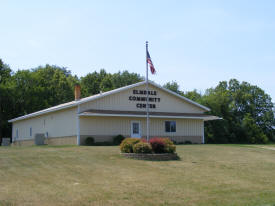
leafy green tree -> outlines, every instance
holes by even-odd
[[[11,79],[12,72],[8,65],[6,64],[0,59],[0,146],[2,141],[2,137],[10,136],[9,132],[11,127],[10,126],[7,121],[10,116],[11,118],[12,110],[12,99],[9,83],[10,85],[10,77]]]
[[[130,73],[127,71],[120,72],[120,70],[118,73],[114,73],[112,76],[112,83],[114,88],[118,88],[133,84],[142,81],[144,81],[144,77],[143,79],[139,74],[134,73]]]
[[[100,85],[99,74],[96,72],[92,73],[87,74],[84,78],[83,76],[80,81],[81,89],[82,96],[85,97],[95,94],[99,93],[100,91]]]
[[[209,142],[224,143],[228,142],[231,143],[248,143],[257,142],[257,138],[254,134],[261,134],[260,131],[267,137],[268,141],[274,141],[274,133],[271,126],[274,125],[274,113],[272,112],[273,104],[269,95],[266,94],[263,90],[258,87],[245,82],[239,83],[236,79],[232,79],[228,82],[224,81],[219,83],[218,87],[208,89],[203,97],[202,102],[211,109],[211,114],[219,116],[224,119],[220,121],[206,122],[206,138]],[[259,130],[252,133],[248,133],[247,128],[254,128],[256,124]],[[252,124],[249,117],[253,118],[255,124]],[[266,139],[261,135],[260,139]]]
[[[70,71],[63,67],[51,65],[40,66],[34,69],[28,70],[19,70],[14,73],[0,58],[0,138],[3,136],[10,136],[11,132],[11,126],[7,120],[66,102],[74,100],[74,85],[80,82],[82,93],[82,97],[98,94],[100,90],[107,91],[145,80],[140,75],[126,71],[111,74],[102,69],[98,72],[90,73],[80,79],[76,76],[72,76]],[[265,143],[269,141],[275,141],[273,125],[275,125],[274,110],[274,106],[269,95],[264,92],[261,88],[246,82],[241,83],[235,79],[228,81],[222,81],[214,88],[207,89],[204,95],[197,92],[197,90],[186,92],[181,91],[178,82],[171,81],[163,86],[177,93],[206,106],[212,110],[209,113],[223,118],[223,120],[213,121],[207,121],[205,124],[205,133],[206,141],[210,143]]]
[[[224,118],[222,119],[224,120],[214,121],[207,121],[205,124],[205,134],[206,142],[213,143],[229,143],[231,138],[234,142],[237,139],[233,140],[235,138],[236,134],[231,132],[229,127],[232,116],[230,112],[230,101],[231,101],[229,92],[227,90],[227,82],[223,81],[225,82],[220,82],[220,84],[215,88],[207,89],[204,96],[203,95],[202,103],[206,106],[210,108],[211,110],[210,114]]]
[[[97,94],[101,91],[107,91],[125,86],[139,82],[143,80],[143,78],[139,75],[135,73],[130,73],[127,71],[120,72],[112,74],[108,73],[103,69],[101,69],[99,73],[95,71],[95,72],[87,74],[87,75],[81,78],[80,82],[81,86],[81,90],[84,97],[92,95]]]
[[[109,91],[114,89],[113,81],[112,80],[112,76],[111,74],[107,74],[102,80],[100,84],[100,90],[104,92]]]
[[[19,105],[16,109],[18,115],[23,115],[53,106],[70,101],[74,100],[74,85],[78,80],[73,78],[70,74],[65,68],[61,68],[56,66],[47,65],[44,67],[40,66],[32,70],[18,70],[12,77],[12,82],[16,92],[15,97],[16,95],[15,105]]]
[[[189,99],[190,99],[199,103],[202,101],[202,94],[201,94],[195,89],[192,91],[185,92],[184,96],[188,98]]]
[[[256,143],[266,143],[268,142],[268,138],[267,137],[264,133],[259,125],[257,125],[255,120],[250,113],[246,113],[244,117],[242,122],[242,126],[244,133],[244,137],[246,138],[246,142],[255,144]]]
[[[1,58],[0,60],[0,84],[4,84],[10,79],[12,72],[8,65],[3,62]]]
[[[185,94],[181,91],[180,91],[179,87],[180,88],[179,84],[175,81],[171,81],[173,82],[169,82],[163,85],[163,87],[172,91],[180,95],[184,95]]]

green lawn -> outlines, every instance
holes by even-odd
[[[48,146],[36,147],[0,147],[0,205],[116,205],[120,206],[139,205],[187,205],[216,206],[230,205],[234,206],[239,205],[275,206],[275,150],[270,149],[275,147],[275,145],[268,145],[269,148],[261,148],[263,146],[225,145],[182,145],[177,147],[177,151],[181,159],[180,161],[156,162],[126,159],[120,156],[118,147],[91,147],[77,146],[55,147]]]

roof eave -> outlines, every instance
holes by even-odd
[[[142,81],[134,84],[123,87],[100,94],[93,96],[81,99],[77,101],[73,101],[72,104],[64,106],[62,106],[50,109],[50,108],[36,112],[19,117],[9,120],[7,121],[10,123],[28,118],[35,117],[44,114],[60,110],[73,107],[90,101],[98,99],[104,97],[108,95],[114,94],[125,90],[130,89],[134,87],[142,85],[146,83],[146,81]],[[156,87],[165,91],[182,99],[206,111],[210,111],[210,109],[189,99],[174,92],[159,85],[152,81],[149,81],[149,83]]]
[[[186,101],[199,107],[207,111],[210,111],[210,108],[207,107],[202,105],[187,98],[174,92],[159,85],[154,82],[150,81],[149,81],[151,84],[159,88],[164,90],[165,91],[178,97],[185,100]]]
[[[98,113],[94,113],[92,114],[78,114],[78,116],[83,117],[133,117],[144,118],[148,117],[146,115],[130,114],[106,114]],[[160,115],[150,115],[150,118],[162,118],[179,119],[198,119],[206,121],[213,120],[221,119],[221,118],[213,116],[214,117],[209,117],[187,116],[178,116]]]
[[[60,107],[49,110],[48,109],[37,111],[39,112],[36,112],[22,116],[9,120],[7,121],[10,123],[14,123],[12,122],[18,121],[29,118],[38,116],[44,114],[57,111],[64,109],[72,108],[73,107],[78,105],[78,103],[76,102],[74,103],[72,103],[72,104]],[[46,110],[48,111],[45,111]]]

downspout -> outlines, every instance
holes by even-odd
[[[76,128],[77,132],[76,130],[77,140],[77,145],[80,145],[80,121],[79,117],[80,111],[80,106],[79,102],[77,104],[77,105],[76,122],[77,126],[76,124]],[[80,100],[81,94],[81,89],[79,84],[76,84],[74,89],[75,101],[80,101],[78,100]]]
[[[202,120],[202,144],[205,144],[205,140],[204,131],[204,120]]]
[[[80,107],[78,103],[77,110],[77,115],[76,113],[77,117],[77,145],[80,145],[80,118],[79,120]]]
[[[14,124],[12,122],[12,130],[11,143],[14,143],[15,142],[14,138],[15,140],[14,135]]]

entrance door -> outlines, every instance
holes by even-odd
[[[141,138],[141,126],[140,121],[131,121],[131,137],[137,138]]]

